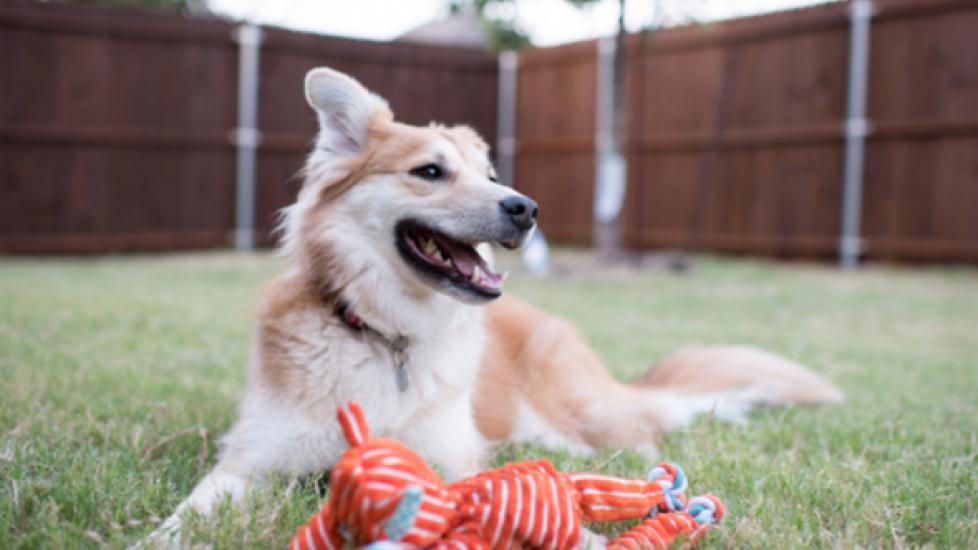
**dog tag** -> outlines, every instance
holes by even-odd
[[[398,365],[395,371],[396,373],[396,383],[397,387],[400,392],[405,392],[409,385],[410,380],[409,378],[409,374],[405,366],[403,365]]]
[[[401,392],[405,392],[409,386],[410,380],[409,374],[406,367],[408,360],[408,355],[406,350],[408,343],[407,337],[400,336],[391,343],[395,362],[395,379],[397,388]]]

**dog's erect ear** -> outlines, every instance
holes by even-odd
[[[358,82],[347,75],[325,67],[309,70],[305,78],[305,95],[309,104],[317,113],[320,124],[320,131],[317,141],[317,147],[341,154],[355,154],[361,152],[365,146],[369,121],[376,108],[387,110],[386,102],[371,93]]]

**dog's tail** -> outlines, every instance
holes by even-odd
[[[579,384],[573,393],[586,396],[573,414],[580,437],[592,448],[627,446],[654,451],[661,437],[667,433],[687,427],[698,415],[711,415],[718,420],[737,423],[746,422],[746,415],[753,407],[827,404],[841,402],[844,398],[843,393],[830,383],[799,364],[769,352],[749,347],[704,347],[685,349],[653,365],[648,372],[637,380],[624,384],[610,379],[602,383],[595,379],[585,387]]]
[[[654,364],[642,377],[629,384],[633,388],[653,391],[656,396],[670,395],[675,405],[669,409],[678,414],[664,414],[665,428],[669,430],[683,427],[699,413],[711,413],[721,420],[742,422],[747,411],[756,406],[816,405],[838,403],[844,401],[844,394],[832,384],[800,364],[770,352],[747,346],[686,348]]]
[[[663,389],[667,388],[681,393],[698,395],[752,389],[764,405],[817,404],[841,402],[844,398],[843,393],[834,386],[798,363],[766,351],[746,346],[726,347],[705,347],[684,349],[654,364],[645,375],[635,381],[633,385]]]

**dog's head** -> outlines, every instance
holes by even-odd
[[[387,104],[347,75],[323,67],[308,72],[305,83],[306,99],[318,115],[320,130],[316,145],[307,162],[305,181],[297,203],[289,210],[285,225],[285,244],[304,264],[333,286],[342,287],[356,278],[373,278],[380,285],[394,277],[403,283],[402,290],[415,295],[436,291],[472,303],[490,301],[500,296],[504,275],[495,272],[474,248],[481,243],[497,243],[509,249],[520,247],[534,231],[537,206],[532,200],[497,182],[485,142],[470,128],[433,125],[418,127],[395,122]]]

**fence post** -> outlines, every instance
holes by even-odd
[[[510,186],[514,186],[514,168],[516,148],[516,121],[518,76],[517,72],[519,60],[516,51],[503,51],[498,58],[499,75],[498,80],[497,119],[497,176],[500,182]]]
[[[616,143],[616,130],[615,119],[616,115],[615,78],[614,69],[617,44],[615,38],[603,38],[597,41],[595,112],[595,182],[593,216],[595,224],[593,237],[600,254],[615,253],[619,245],[621,214],[625,190],[625,160]]]
[[[255,243],[256,165],[257,148],[262,137],[257,125],[260,45],[262,38],[261,28],[251,24],[245,24],[236,28],[233,33],[233,38],[239,45],[238,90],[238,105],[237,126],[231,133],[231,141],[236,147],[236,190],[234,246],[239,251],[253,250]]]
[[[866,117],[867,88],[869,65],[870,27],[873,10],[872,0],[852,0],[850,4],[850,37],[848,83],[847,116],[845,123],[845,151],[843,181],[842,225],[839,246],[839,260],[841,269],[854,269],[858,264],[860,254],[863,250],[863,242],[860,235],[865,139],[870,131],[870,123]]]

